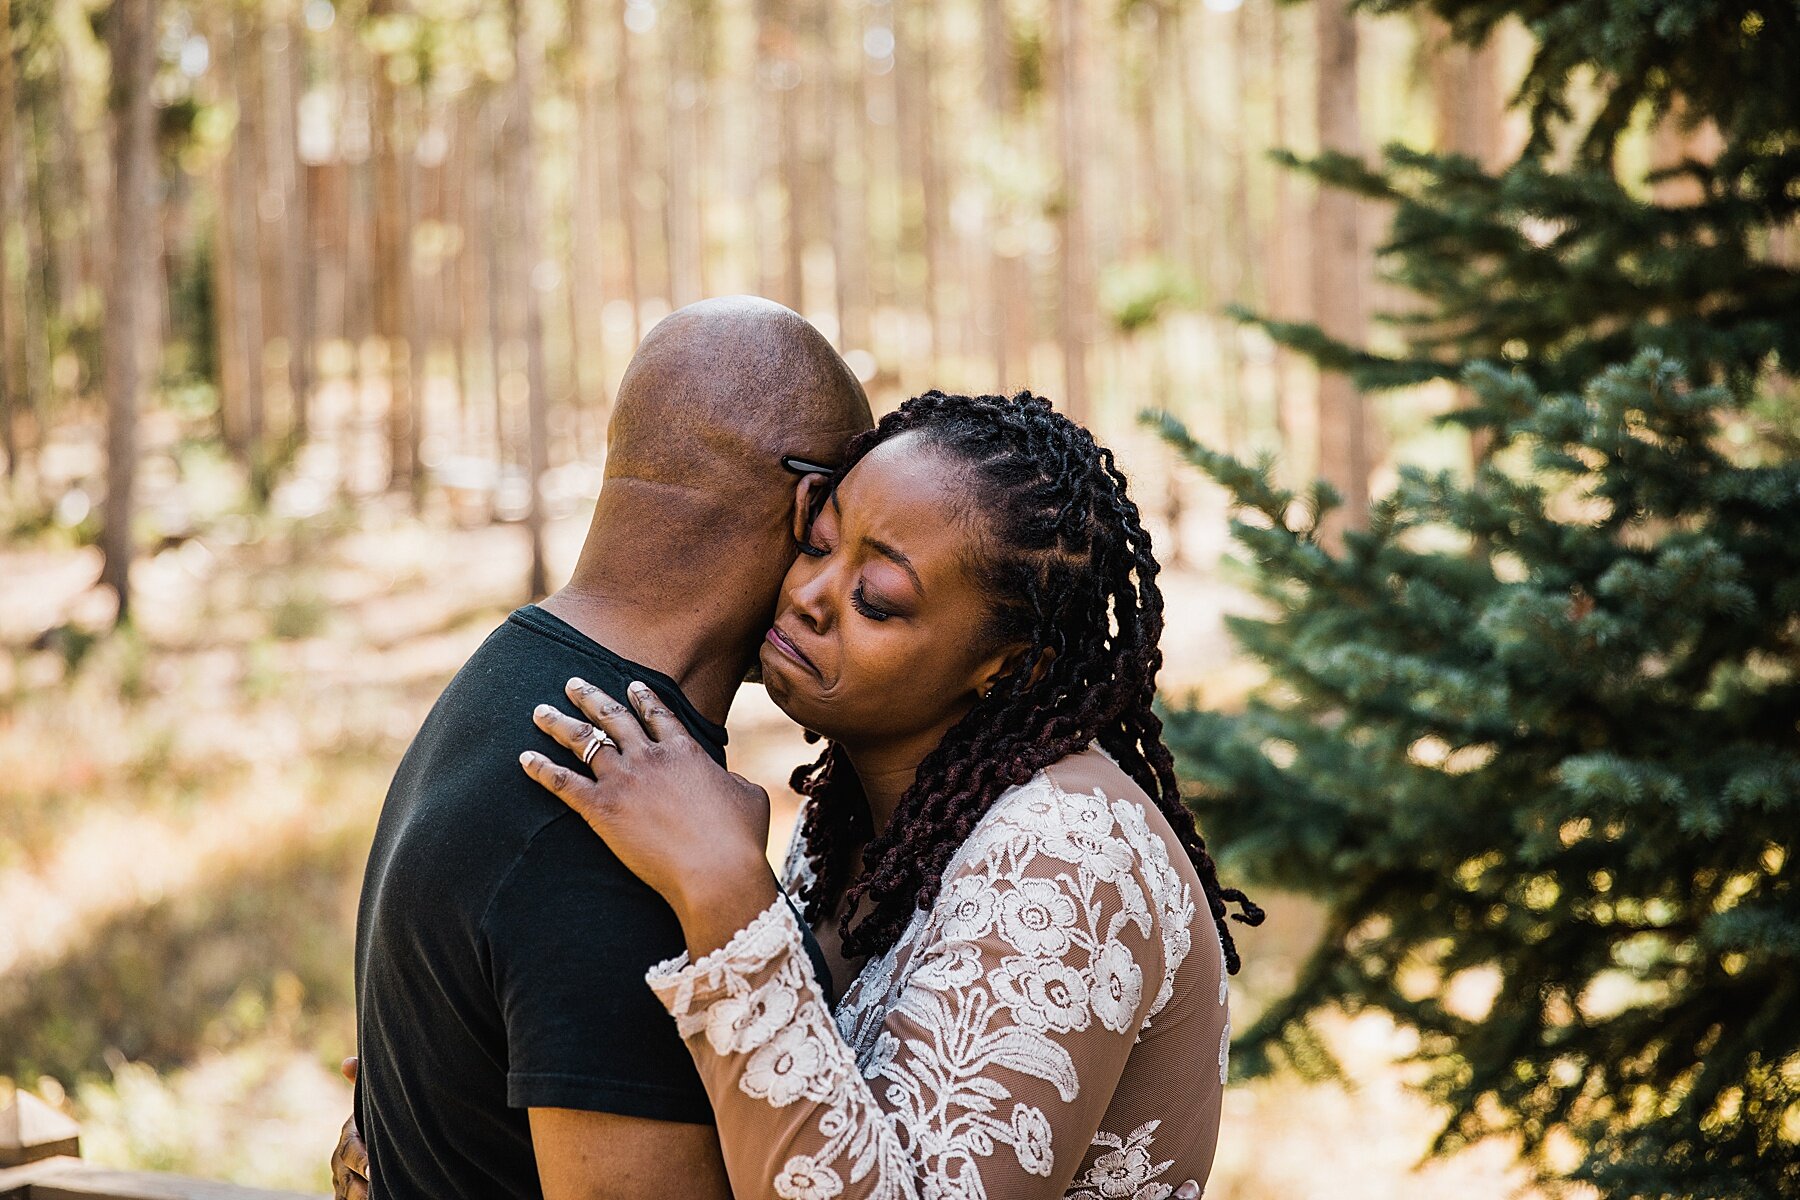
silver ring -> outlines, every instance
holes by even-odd
[[[617,745],[605,732],[596,729],[582,749],[580,756],[584,766],[591,766],[592,759],[602,747]]]

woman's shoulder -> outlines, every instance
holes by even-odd
[[[1095,746],[1039,770],[1028,781],[1004,792],[971,835],[946,874],[948,884],[939,901],[945,907],[967,906],[973,892],[991,893],[995,888],[1054,889],[1067,903],[1069,918],[1085,904],[1096,928],[1108,929],[1107,947],[1130,926],[1141,939],[1130,952],[1123,943],[1106,952],[1115,956],[1131,952],[1155,993],[1144,1019],[1158,1014],[1173,996],[1176,973],[1188,957],[1198,913],[1199,881],[1166,816],[1121,766]]]
[[[1052,763],[1000,796],[966,842],[961,857],[965,862],[999,853],[1040,855],[1072,865],[1085,863],[1140,874],[1148,870],[1160,875],[1168,868],[1170,848],[1177,846],[1166,821],[1141,786],[1115,761],[1096,745]]]
[[[1153,802],[1140,784],[1109,754],[1095,743],[1042,769],[1039,773],[1049,785],[1066,794],[1101,795],[1112,801],[1127,800],[1144,807],[1153,807]]]

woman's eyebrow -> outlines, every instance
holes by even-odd
[[[898,565],[910,578],[917,592],[922,596],[924,590],[922,582],[909,557],[897,548],[873,538],[864,538],[865,543],[878,553]]]

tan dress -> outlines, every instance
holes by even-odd
[[[1092,749],[1064,760],[1000,796],[946,869],[937,903],[917,914],[893,949],[863,967],[833,1015],[816,986],[790,905],[779,900],[719,950],[690,965],[684,957],[653,968],[647,980],[678,1022],[712,1100],[733,1192],[741,1199],[773,1195],[784,1200],[1067,1197],[1071,1200],[1161,1200],[1203,1188],[1214,1156],[1229,1034],[1226,980],[1219,941],[1196,874],[1163,815],[1109,757]],[[795,846],[783,884],[796,887],[805,861]]]

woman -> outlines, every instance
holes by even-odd
[[[1228,899],[1254,924],[1262,914],[1237,891],[1223,888],[1179,794],[1153,705],[1163,611],[1150,544],[1111,453],[1037,397],[959,397],[932,392],[907,403],[852,446],[847,468],[813,517],[761,653],[763,680],[775,702],[828,745],[793,783],[809,800],[780,885],[805,907],[843,996],[834,1015],[811,974],[796,919],[765,864],[767,794],[710,761],[648,689],[634,684],[628,707],[573,679],[568,692],[586,720],[540,706],[536,723],[587,761],[604,787],[531,751],[520,757],[525,770],[572,806],[678,914],[690,954],[652,970],[648,982],[676,1019],[710,1093],[734,1192],[806,1200],[845,1196],[1198,1197],[1213,1157],[1228,1035],[1225,976],[1238,962],[1224,918]]]

